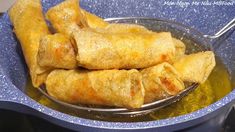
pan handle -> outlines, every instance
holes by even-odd
[[[213,35],[204,35],[205,38],[214,39],[218,38],[222,36],[227,33],[231,28],[232,30],[234,26],[235,28],[235,18],[234,18],[228,23],[220,30],[215,34]]]

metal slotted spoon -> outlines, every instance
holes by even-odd
[[[186,53],[192,53],[201,51],[206,50],[211,50],[208,40],[209,39],[218,39],[225,35],[228,31],[234,27],[235,27],[235,18],[226,25],[218,32],[214,35],[213,36],[209,35],[203,35],[199,32],[194,29],[178,23],[166,20],[160,20],[151,18],[135,17],[127,17],[123,18],[110,18],[105,20],[112,23],[133,23],[142,25],[151,30],[156,31],[169,31],[171,32],[173,37],[180,39],[185,42],[187,49],[186,48]],[[146,114],[151,112],[169,105],[173,103],[178,101],[191,92],[196,89],[199,85],[198,83],[192,83],[185,88],[185,89],[174,96],[169,96],[163,99],[150,103],[142,105],[142,107],[138,109],[130,109],[114,107],[101,106],[91,105],[86,105],[78,104],[78,105],[66,103],[67,102],[60,101],[53,97],[48,94],[46,90],[45,85],[42,85],[39,89],[40,92],[48,98],[54,102],[68,108],[81,111],[87,111],[105,115],[109,114],[110,115],[135,115]],[[187,45],[189,43],[192,45]]]

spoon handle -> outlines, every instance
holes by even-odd
[[[231,29],[234,27],[235,27],[235,18],[234,18],[220,30],[216,33],[214,34],[216,35],[204,35],[204,37],[212,39],[218,38],[229,31]]]

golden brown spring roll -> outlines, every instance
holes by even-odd
[[[111,33],[148,33],[152,32],[143,26],[134,24],[118,23],[114,23],[116,24],[109,24],[109,25],[105,27],[106,31],[106,32]],[[171,38],[173,39],[173,42],[175,46],[175,57],[174,61],[175,61],[179,58],[183,56],[185,53],[186,47],[184,43],[180,40],[175,38]]]
[[[38,62],[40,66],[44,66],[54,68],[55,68],[73,69],[77,67],[77,64],[75,52],[72,44],[69,38],[62,34],[58,33],[53,35],[49,35],[42,37],[42,38],[40,42],[38,54]]]
[[[107,70],[95,71],[81,70],[55,70],[50,73],[46,81],[46,88],[49,94],[54,97],[58,99],[66,102],[75,104],[77,103],[90,104],[103,105],[123,107],[132,108],[140,108],[144,101],[144,89],[142,85],[141,78],[141,74],[136,70]]]
[[[105,27],[106,31],[106,32],[113,33],[148,33],[152,32],[143,26],[134,24],[117,23],[114,24],[109,24],[109,25]],[[185,54],[186,47],[184,43],[180,40],[175,38],[171,38],[173,39],[173,42],[175,46],[175,54],[174,61],[175,61],[181,57]]]
[[[55,6],[49,9],[47,13],[46,14],[47,19],[51,22],[52,26],[54,27],[57,32],[66,34],[66,35],[70,36],[73,31],[76,31],[80,29],[80,27],[88,27],[86,20],[81,12],[79,5],[79,1],[77,0],[66,0]]]
[[[33,86],[37,87],[44,82],[48,73],[47,69],[45,68],[40,67],[37,62],[37,56],[40,38],[50,33],[49,32],[49,31],[45,21],[43,17],[41,4],[39,0],[18,0],[12,7],[9,11],[9,15],[12,23],[14,27],[14,31],[17,37],[20,42],[26,62],[29,69],[32,80]]]
[[[78,32],[74,32],[74,38],[78,48],[77,59],[79,65],[88,69],[114,69],[125,68],[129,69],[134,68],[144,68],[158,64],[165,61],[170,61],[173,59],[175,52],[175,48],[172,39],[171,34],[168,32],[154,33],[156,32],[146,33],[105,33],[97,32],[92,29],[83,29]]]
[[[142,78],[143,85],[145,89],[145,95],[144,102],[147,103],[164,98],[170,95],[175,95],[184,89],[184,84],[180,77],[179,73],[177,72],[173,66],[168,63],[165,62],[158,65],[141,70]]]
[[[89,27],[92,28],[106,28],[104,27],[108,26],[108,22],[106,22],[101,18],[95,15],[90,13],[83,9],[81,9],[81,11],[83,14],[86,20]]]
[[[215,61],[214,53],[211,51],[207,51],[205,52],[201,52],[193,54],[187,55],[181,58],[174,63],[174,66],[176,69],[180,74],[181,78],[183,81],[192,82],[203,83],[205,82],[215,66],[216,62]]]
[[[108,33],[144,33],[142,34],[146,33],[150,33],[152,32],[143,26],[134,24],[118,23],[113,23],[111,24],[110,24],[107,26],[105,28]]]
[[[185,55],[186,46],[185,45],[181,40],[175,38],[171,38],[173,39],[173,42],[175,46],[176,51],[175,52],[175,57],[174,61],[176,61],[181,57]]]

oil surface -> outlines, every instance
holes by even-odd
[[[181,115],[193,112],[194,111],[198,110],[207,106],[222,98],[232,90],[232,87],[230,82],[229,75],[226,69],[219,59],[217,59],[217,63],[216,66],[208,79],[205,83],[200,85],[197,89],[185,97],[181,100],[173,104],[159,110],[153,112],[149,114],[140,116],[132,117],[122,117],[106,116],[102,116],[95,114],[90,113],[88,112],[74,111],[59,105],[51,101],[41,94],[37,89],[32,86],[31,81],[32,80],[29,80],[25,92],[32,98],[38,102],[46,106],[51,108],[71,115],[89,119],[91,119],[109,121],[118,121],[122,122],[126,121],[131,122],[148,121],[162,119]]]

